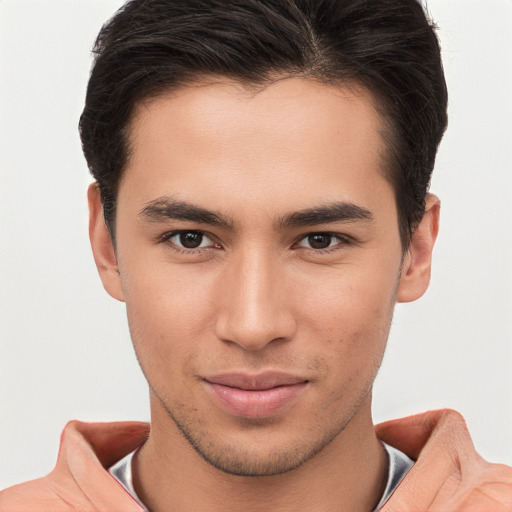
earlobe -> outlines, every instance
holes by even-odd
[[[101,280],[106,291],[114,298],[120,301],[124,301],[124,296],[121,284],[116,254],[110,234],[104,220],[103,207],[101,202],[99,189],[96,182],[90,185],[88,191],[89,219],[89,235],[94,258]]]
[[[397,302],[409,302],[419,299],[426,291],[430,282],[432,254],[433,249],[437,236],[439,227],[440,201],[434,194],[427,194],[425,213],[420,223],[414,231],[408,251],[404,258],[400,282],[397,295]]]

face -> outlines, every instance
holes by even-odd
[[[278,81],[257,92],[226,80],[184,88],[139,106],[131,127],[132,154],[120,184],[116,220],[117,244],[114,257],[102,219],[97,197],[93,199],[91,233],[96,258],[105,286],[111,295],[125,301],[135,351],[151,388],[153,430],[172,424],[204,459],[226,472],[249,475],[277,474],[297,467],[337,439],[354,418],[370,415],[370,390],[383,355],[397,293],[407,294],[412,257],[402,255],[393,190],[384,176],[384,147],[379,132],[381,123],[368,93],[293,78]]]

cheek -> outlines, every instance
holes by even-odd
[[[394,306],[394,292],[395,283],[388,279],[376,280],[359,275],[351,278],[338,279],[336,284],[322,287],[322,293],[303,295],[304,310],[310,311],[308,316],[304,315],[303,347],[319,352],[329,368],[325,375],[323,398],[319,399],[319,405],[325,412],[332,411],[333,403],[341,410],[351,409],[351,404],[357,404],[369,391],[382,361],[389,332]]]
[[[314,280],[322,285],[317,287],[315,292],[301,294],[300,303],[302,304],[303,330],[302,337],[304,350],[317,350],[329,366],[327,388],[332,391],[326,403],[327,408],[330,400],[345,402],[356,401],[368,391],[381,363],[387,340],[393,312],[396,280],[391,277],[395,275],[395,269],[390,269],[388,273],[379,276],[347,269],[341,270],[325,281]]]
[[[178,364],[184,368],[183,359],[190,359],[196,350],[199,341],[210,328],[214,315],[213,306],[214,302],[208,298],[208,284],[192,277],[184,272],[160,272],[154,267],[150,270],[141,270],[124,275],[123,286],[131,337],[141,365],[146,365],[171,367]]]
[[[393,270],[376,274],[368,272],[359,272],[354,269],[340,269],[339,271],[323,276],[308,276],[308,282],[301,283],[295,292],[297,299],[297,308],[301,309],[300,316],[307,321],[311,328],[323,331],[329,339],[337,339],[341,333],[345,333],[354,343],[362,340],[365,335],[373,331],[377,334],[388,328],[394,308],[397,280],[394,276],[399,274]]]

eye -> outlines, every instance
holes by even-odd
[[[163,236],[164,241],[168,242],[180,249],[188,250],[201,249],[211,247],[219,248],[220,246],[204,233],[200,231],[176,231]]]
[[[346,238],[340,235],[335,234],[331,233],[319,232],[321,233],[312,233],[308,235],[303,238],[298,242],[297,246],[315,250],[324,250],[333,248],[339,245],[348,244],[349,242]]]

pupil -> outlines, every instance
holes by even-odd
[[[332,240],[332,236],[327,234],[315,234],[308,236],[308,240],[311,247],[317,249],[324,249],[330,246]]]
[[[195,232],[188,232],[180,234],[180,242],[183,246],[183,247],[192,249],[200,246],[202,241],[203,235],[199,233]]]

